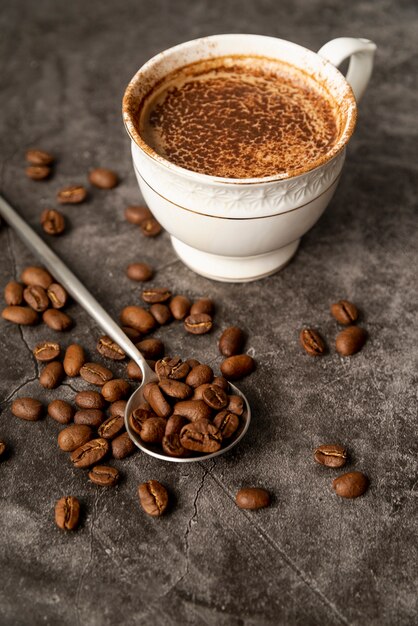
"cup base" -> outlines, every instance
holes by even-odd
[[[260,255],[245,257],[233,257],[216,255],[198,250],[171,236],[171,242],[176,253],[183,263],[195,272],[209,279],[224,282],[248,282],[260,279],[278,271],[288,264],[295,253],[300,243],[299,239],[277,250]]]

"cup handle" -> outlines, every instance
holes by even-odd
[[[346,79],[352,88],[357,102],[359,102],[367,86],[371,76],[376,46],[371,40],[359,38],[342,37],[331,40],[319,49],[318,54],[330,62],[337,67],[346,59],[350,58],[349,66]]]

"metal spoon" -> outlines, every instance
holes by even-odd
[[[236,445],[242,438],[248,429],[251,418],[251,412],[249,404],[246,398],[235,385],[229,383],[233,393],[243,398],[245,405],[245,410],[240,419],[240,427],[229,444],[216,452],[209,454],[197,454],[188,458],[181,458],[171,457],[165,454],[157,447],[141,441],[137,434],[131,429],[128,418],[131,412],[143,402],[143,388],[145,384],[158,380],[157,374],[151,369],[142,355],[133,343],[102,307],[93,297],[79,280],[21,217],[17,213],[5,199],[0,194],[0,213],[27,246],[41,261],[54,277],[58,279],[71,296],[75,299],[109,336],[131,357],[140,368],[143,376],[141,384],[131,396],[127,404],[124,417],[126,429],[130,437],[141,450],[152,456],[165,461],[189,463],[206,460],[224,454]]]

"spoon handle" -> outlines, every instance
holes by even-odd
[[[31,251],[36,255],[55,278],[59,280],[72,297],[77,301],[98,324],[106,334],[112,338],[137,364],[140,368],[144,378],[154,374],[140,352],[121,329],[78,279],[61,260],[43,241],[35,232],[18,214],[0,194],[0,213]]]

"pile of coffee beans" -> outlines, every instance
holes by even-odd
[[[332,486],[338,496],[351,499],[362,496],[367,490],[369,483],[367,476],[361,472],[357,471],[352,471],[341,475],[333,480]],[[346,463],[348,458],[347,449],[339,444],[324,444],[314,449],[314,460],[320,465],[331,468],[342,468]]]
[[[350,356],[361,350],[367,340],[367,333],[365,329],[354,325],[358,319],[359,313],[356,305],[346,300],[341,300],[331,305],[331,313],[338,323],[347,327],[338,334],[335,341],[336,351],[342,356]],[[312,328],[306,328],[301,331],[299,336],[300,342],[305,351],[311,356],[322,356],[328,352],[325,341],[317,330]]]

